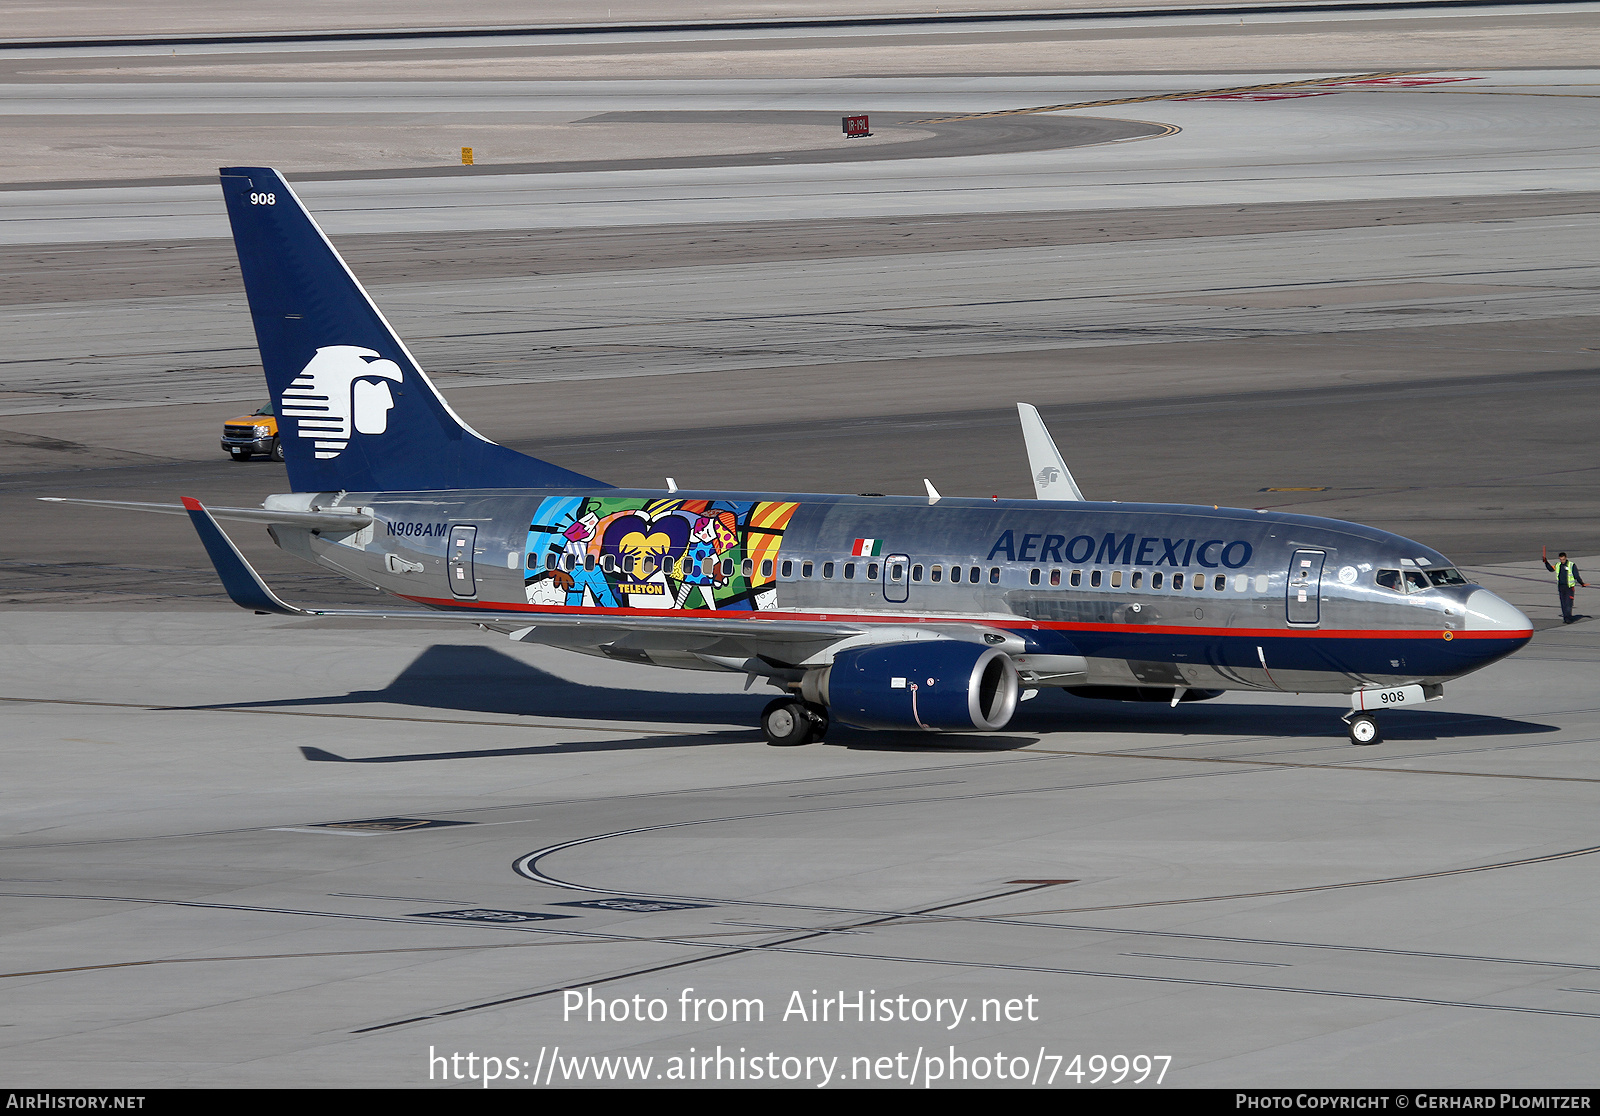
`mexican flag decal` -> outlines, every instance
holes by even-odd
[[[860,557],[880,556],[882,549],[882,539],[859,538],[855,540],[852,555]]]

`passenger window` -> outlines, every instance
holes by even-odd
[[[1136,589],[1141,587],[1143,576],[1142,571],[1134,571],[1131,580],[1131,587]]]
[[[701,573],[703,577],[714,578],[717,573],[717,562],[714,558],[709,557],[702,559],[701,566]]]
[[[900,563],[892,563],[887,566],[891,582],[900,582],[904,576],[904,566]]]
[[[568,553],[563,556],[563,565],[566,571],[570,571],[574,570],[576,566],[576,560],[574,554]]]
[[[1153,572],[1151,580],[1151,588],[1158,590],[1163,588],[1164,580],[1164,573],[1160,572]]]
[[[856,563],[846,563],[844,566],[843,575],[846,580],[853,580],[855,577]]]
[[[923,579],[924,569],[921,564],[916,564],[912,566],[911,575],[912,582],[921,582]]]
[[[1123,579],[1123,573],[1120,569],[1111,573],[1111,587],[1121,587]]]
[[[943,577],[943,569],[942,565],[933,565],[930,570],[930,580],[936,583],[941,582]]]
[[[742,561],[741,568],[741,575],[747,579],[752,577],[754,570],[754,562],[751,558],[746,558]]]
[[[879,564],[875,563],[869,563],[868,567],[867,576],[868,580],[877,580],[879,576]],[[899,581],[899,575],[897,571],[894,575],[893,580]]]
[[[1247,591],[1249,579],[1247,575],[1240,574],[1235,576],[1235,591],[1238,593],[1243,593]]]
[[[1097,588],[1101,586],[1102,578],[1102,571],[1098,570],[1092,570],[1090,578],[1090,583],[1091,587]]]
[[[584,567],[586,571],[592,571],[595,569],[596,561],[595,555],[591,553],[585,556],[584,561]]]
[[[1058,569],[1051,569],[1049,581],[1051,586],[1059,586],[1061,582],[1061,571]]]
[[[551,554],[546,556],[545,567],[548,571],[556,569],[559,555]]]
[[[721,567],[721,574],[724,579],[731,579],[733,575],[734,561],[730,558],[722,560]]]
[[[761,576],[765,579],[771,579],[773,575],[773,560],[769,559],[763,559],[761,565]]]
[[[1264,594],[1268,591],[1269,579],[1267,575],[1256,575],[1254,582],[1255,592],[1258,594]]]
[[[1377,571],[1375,580],[1378,586],[1397,592],[1403,592],[1399,570],[1387,570],[1381,569]]]
[[[614,556],[610,554],[604,554],[601,559],[601,567],[603,571],[609,573],[616,572],[616,564]]]
[[[801,577],[807,579],[811,578],[813,574],[814,568],[813,562],[804,560],[801,564]]]
[[[1037,567],[1030,570],[1029,584],[1035,586],[1039,585],[1041,580],[1041,571]]]
[[[824,579],[833,579],[835,570],[835,563],[830,561],[823,564],[822,575]]]
[[[646,555],[641,560],[641,574],[647,577],[653,574],[656,569],[656,559],[652,556]]]
[[[962,570],[960,566],[952,566],[950,572],[950,579],[951,583],[959,583],[962,578]]]
[[[969,581],[973,584],[979,583],[981,574],[981,569],[977,566],[972,566],[969,570]]]
[[[999,567],[990,567],[989,580],[991,584],[998,584],[1000,581],[1001,572]]]
[[[1184,574],[1180,572],[1175,572],[1172,576],[1171,588],[1174,590],[1182,590],[1184,587]]]
[[[794,571],[794,562],[791,560],[783,560],[780,567],[780,576],[785,579],[789,579],[793,577]]]
[[[1214,576],[1214,589],[1219,592],[1225,591],[1227,579],[1225,575],[1219,574]]]
[[[1082,570],[1072,570],[1070,576],[1070,585],[1074,587],[1082,586]]]

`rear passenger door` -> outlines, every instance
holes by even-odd
[[[447,552],[447,575],[452,594],[460,599],[477,597],[474,568],[474,555],[477,527],[473,525],[456,525],[451,528]]]

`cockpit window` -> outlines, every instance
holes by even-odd
[[[1429,588],[1428,578],[1420,571],[1414,570],[1405,570],[1404,576],[1408,592],[1416,592]]]
[[[1467,579],[1457,570],[1453,568],[1445,568],[1441,569],[1432,569],[1425,571],[1433,586],[1447,586],[1468,584]]]
[[[1381,587],[1399,592],[1405,591],[1402,586],[1399,570],[1381,569],[1376,572],[1376,583]]]

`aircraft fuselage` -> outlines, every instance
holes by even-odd
[[[374,523],[346,536],[275,527],[279,546],[390,593],[430,607],[526,613],[535,639],[575,650],[670,666],[733,670],[723,634],[663,636],[605,629],[606,616],[665,615],[750,619],[752,635],[740,643],[781,666],[817,666],[793,641],[761,647],[760,619],[821,619],[871,627],[960,624],[1003,633],[1025,682],[1033,684],[1347,693],[1369,687],[1440,683],[1475,670],[1522,647],[1532,635],[1523,616],[1493,594],[1462,579],[1439,552],[1402,537],[1354,523],[1267,511],[1167,505],[603,489],[591,492],[479,491],[311,494],[271,498],[267,506],[360,508]],[[591,616],[588,628],[538,631],[539,614]]]

